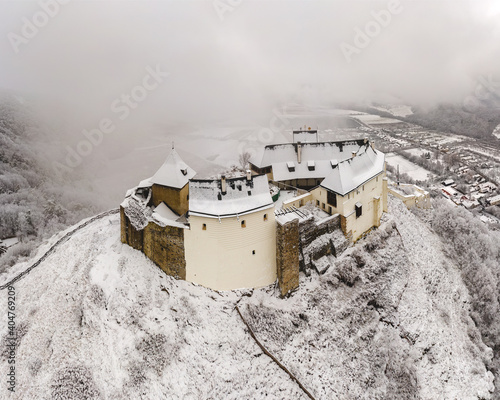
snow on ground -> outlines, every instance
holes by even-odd
[[[403,105],[387,105],[389,106],[381,107],[377,107],[373,106],[371,107],[382,111],[387,112],[397,117],[406,117],[413,114],[412,108],[411,106]]]
[[[397,119],[388,118],[370,114],[364,114],[360,115],[356,115],[355,119],[357,119],[368,125],[386,124],[397,123],[401,123],[401,121]]]
[[[490,158],[496,162],[500,163],[499,149],[497,148],[482,146],[481,147],[472,145],[468,145],[463,147],[465,148],[463,149],[467,149],[471,151],[485,156],[489,158]]]
[[[493,388],[493,375],[485,370],[484,361],[493,355],[491,350],[482,344],[479,333],[469,315],[469,297],[458,270],[441,251],[439,239],[416,219],[399,201],[393,201],[390,211],[393,215],[390,220],[347,253],[323,276],[311,275],[290,299],[269,301],[266,291],[256,291],[252,297],[243,299],[240,307],[263,342],[298,378],[319,399],[467,399],[490,398],[490,392]],[[396,221],[396,229],[392,229],[392,221]]]
[[[235,292],[219,293],[168,277],[142,254],[119,242],[119,225],[110,223],[120,217],[114,216],[95,223],[76,234],[56,252],[16,285],[17,321],[19,340],[17,359],[17,380],[16,395],[10,397],[19,399],[86,398],[81,393],[95,393],[93,398],[120,399],[204,399],[213,398],[236,399],[266,398],[273,399],[300,399],[305,398],[295,383],[267,357],[263,355],[247,333],[233,306],[240,296]],[[0,360],[0,370],[8,370],[4,355]],[[7,330],[1,329],[2,338]]]
[[[498,139],[500,139],[500,123],[499,125],[495,127],[494,132],[493,130],[492,135]]]
[[[426,153],[430,152],[430,151],[425,149],[419,148],[412,148],[410,149],[405,149],[404,151],[412,155],[416,156],[420,156]]]
[[[291,199],[297,196],[298,195],[296,190],[285,190],[281,189],[280,191],[280,195],[276,202],[274,203],[276,211],[282,208],[283,204],[283,202]]]
[[[388,153],[385,158],[386,162],[390,165],[396,169],[399,164],[400,173],[405,173],[409,175],[413,179],[421,181],[425,181],[434,175],[431,172],[411,162],[405,158],[399,155],[392,153]]]
[[[300,388],[256,346],[233,307],[237,302],[258,337],[317,399],[488,399],[493,377],[485,370],[484,362],[492,353],[482,343],[478,332],[469,316],[469,299],[458,271],[441,250],[438,239],[399,203],[392,203],[390,211],[394,216],[349,250],[323,275],[301,276],[301,286],[289,299],[279,299],[274,287],[246,292],[216,292],[168,277],[141,253],[119,242],[119,216],[106,217],[80,230],[15,286],[18,335],[16,394],[9,397],[21,399],[95,398],[108,399],[307,399]],[[0,370],[7,371],[5,352],[0,358]],[[7,335],[4,323],[0,335],[2,339]]]

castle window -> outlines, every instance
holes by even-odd
[[[265,222],[266,220],[267,222],[268,218],[267,214],[264,214],[263,219]]]
[[[254,250],[252,250],[252,254],[255,255],[256,253],[256,251]]]
[[[318,200],[316,200],[316,206],[319,207],[320,203],[320,201]]]
[[[361,203],[357,203],[355,204],[356,218],[359,218],[362,214],[362,205]]]
[[[322,208],[325,209],[325,203],[322,203]]]
[[[329,191],[327,191],[327,203],[333,206],[333,207],[337,207],[337,199],[336,194]]]
[[[246,222],[247,221],[243,220],[241,222],[241,227],[244,228],[246,227]]]
[[[202,226],[202,230],[207,230],[207,225],[204,223]]]
[[[328,210],[329,214],[332,214],[332,207],[330,206],[329,205]]]

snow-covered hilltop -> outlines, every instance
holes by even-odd
[[[457,268],[443,252],[439,238],[397,201],[392,201],[381,227],[349,249],[321,276],[311,270],[309,276],[301,274],[301,286],[288,299],[280,299],[274,286],[250,292],[216,292],[167,276],[143,254],[120,242],[119,216],[115,215],[104,217],[78,231],[29,274],[14,285],[16,290],[18,338],[16,399],[89,399],[308,399],[302,389],[258,347],[235,309],[236,304],[259,340],[300,382],[317,399],[490,399],[493,388],[493,376],[484,365],[492,356],[491,350],[482,344],[480,333],[469,316],[469,296]],[[0,368],[6,372],[8,364],[4,353],[0,359]],[[6,323],[0,334],[6,336]]]

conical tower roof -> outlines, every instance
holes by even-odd
[[[192,178],[196,175],[196,172],[183,162],[176,150],[173,149],[163,164],[153,176],[150,181],[154,184],[180,189],[184,187],[189,181]]]

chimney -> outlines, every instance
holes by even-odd
[[[251,181],[252,179],[252,177],[251,170],[247,169],[249,170],[246,170],[246,179],[247,181]]]
[[[221,175],[221,193],[225,195],[227,191],[226,184],[226,179],[225,175]]]
[[[299,165],[301,162],[301,158],[302,146],[301,142],[297,142],[297,160]]]

